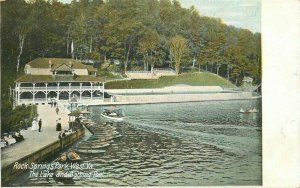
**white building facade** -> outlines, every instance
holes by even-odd
[[[104,85],[96,75],[97,70],[90,65],[85,65],[78,61],[73,59],[53,58],[38,58],[26,64],[24,70],[26,73],[15,81],[15,87],[13,91],[14,105],[28,104],[47,103],[54,100],[57,101],[69,101],[73,98],[76,98],[78,102],[104,101]]]

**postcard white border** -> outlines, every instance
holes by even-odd
[[[262,35],[263,57],[263,82],[262,84],[263,100],[263,187],[300,187],[300,0],[263,0],[262,7]]]

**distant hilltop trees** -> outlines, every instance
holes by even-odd
[[[123,72],[134,66],[139,66],[143,70],[149,70],[154,67],[161,68],[172,67],[179,75],[183,68],[197,68],[215,73],[229,79],[234,83],[241,83],[244,76],[251,76],[257,84],[261,78],[261,34],[252,32],[246,29],[238,28],[224,24],[221,19],[202,16],[195,7],[183,8],[178,1],[162,0],[111,0],[107,1],[97,0],[83,0],[73,1],[69,4],[64,4],[55,0],[10,0],[1,3],[2,9],[2,71],[4,76],[2,87],[7,95],[9,86],[17,76],[23,72],[24,65],[31,60],[41,57],[53,57],[72,58],[82,60],[94,60],[102,63],[109,59],[119,61]],[[180,46],[173,42],[181,42]]]

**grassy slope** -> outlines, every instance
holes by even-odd
[[[225,79],[221,77],[211,73],[204,72],[202,73],[188,73],[177,76],[171,76],[161,77],[160,79],[154,80],[134,80],[118,81],[114,81],[106,83],[105,88],[107,89],[111,89],[142,88],[160,88],[174,85],[179,84],[185,84],[195,86],[219,86],[229,88],[236,87],[231,83],[227,83],[229,82]]]

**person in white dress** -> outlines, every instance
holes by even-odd
[[[8,138],[8,140],[7,140],[9,145],[16,143],[16,139],[12,137],[11,133]]]
[[[33,119],[32,124],[32,131],[37,131],[38,129],[38,124],[36,120],[37,119]]]

